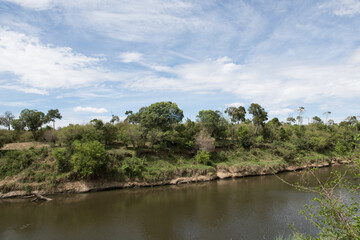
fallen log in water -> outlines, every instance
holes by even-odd
[[[36,193],[32,193],[33,197],[36,197],[30,201],[33,201],[31,202],[40,201],[49,201],[53,200],[53,199],[45,197],[41,195]]]

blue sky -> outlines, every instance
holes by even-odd
[[[330,118],[338,122],[350,115],[360,115],[360,0],[329,0],[325,1],[303,0],[274,1],[270,0],[237,1],[201,1],[141,0],[137,1],[109,0],[1,0],[0,5],[0,114],[10,109],[17,117],[23,108],[35,109],[46,112],[50,109],[58,108],[63,116],[58,126],[64,126],[70,123],[86,123],[95,117],[108,121],[112,113],[123,118],[126,110],[137,110],[158,101],[175,101],[188,118],[194,119],[199,111],[207,109],[222,110],[231,105],[243,105],[247,108],[252,102],[259,103],[267,110],[271,118],[277,116],[282,121],[290,115],[297,116],[296,109],[301,106],[305,107],[305,123],[315,115],[325,119],[324,112],[331,111]]]

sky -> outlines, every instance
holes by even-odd
[[[233,0],[194,0],[188,1],[154,0],[0,0],[0,114],[10,110],[17,118],[22,109],[35,109],[46,113],[50,109],[59,109],[63,117],[56,126],[65,126],[71,123],[84,124],[95,118],[110,121],[112,113],[124,119],[126,110],[138,111],[141,107],[160,101],[174,101],[184,112],[185,118],[195,119],[199,111],[209,109],[223,111],[229,106],[244,106],[248,108],[251,103],[259,103],[269,114],[269,119],[276,117],[283,121],[289,116],[297,117],[297,109],[301,106],[305,108],[304,123],[311,122],[312,117],[318,116],[325,120],[324,113],[330,111],[329,119],[339,122],[350,116],[360,116],[360,0],[328,0],[324,1],[306,0]]]

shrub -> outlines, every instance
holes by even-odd
[[[52,155],[53,155],[56,161],[56,169],[58,173],[62,173],[66,172],[70,170],[70,158],[67,150],[65,149],[59,148],[52,150]]]
[[[237,138],[240,145],[241,146],[247,148],[251,146],[252,144],[251,139],[252,135],[250,130],[248,126],[244,125],[240,125],[237,132]]]
[[[135,157],[131,157],[133,158],[128,158],[123,162],[121,168],[123,172],[124,170],[125,175],[126,175],[131,178],[138,177],[140,176],[145,167],[145,161],[142,159]]]
[[[36,156],[33,151],[29,150],[24,150],[22,151],[10,151],[6,152],[2,158],[2,160],[0,163],[0,177],[11,176],[16,174],[20,172],[29,167],[36,158]]]
[[[86,179],[92,178],[100,175],[105,165],[107,156],[106,151],[104,145],[97,141],[93,141],[84,143],[78,141],[74,141],[74,153],[71,159],[71,164],[72,162],[74,172],[78,174],[81,178]]]
[[[324,137],[320,136],[318,137],[314,136],[310,138],[310,144],[313,150],[318,151],[318,152],[322,151],[326,149],[328,145],[327,139]]]
[[[342,156],[346,155],[346,154],[348,151],[347,147],[342,143],[339,141],[338,141],[335,147],[335,149],[336,153],[337,153]]]
[[[195,157],[196,162],[201,164],[208,165],[212,165],[212,163],[210,159],[210,153],[208,152],[202,151],[198,151],[196,156]]]

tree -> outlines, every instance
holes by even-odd
[[[11,124],[12,128],[16,131],[22,131],[24,130],[26,126],[25,122],[21,119],[14,119]]]
[[[316,116],[315,116],[311,119],[313,119],[313,123],[318,124],[322,124],[323,122],[320,117]]]
[[[253,115],[252,121],[255,126],[256,126],[255,130],[255,134],[257,134],[257,131],[259,126],[263,126],[265,121],[268,119],[268,115],[266,111],[260,105],[255,103],[251,103],[250,107],[248,108],[248,112],[252,115]]]
[[[294,117],[290,116],[286,119],[286,120],[288,124],[292,124],[295,123],[296,119]]]
[[[50,109],[46,115],[46,118],[48,122],[53,122],[53,129],[55,129],[55,119],[57,119],[61,120],[62,118],[62,117],[58,109]]]
[[[199,123],[202,129],[207,132],[210,136],[216,138],[214,139],[218,140],[226,136],[226,132],[227,122],[225,118],[222,115],[220,111],[206,110],[201,110],[197,116],[197,120]]]
[[[32,133],[34,137],[35,140],[36,138],[36,133],[39,128],[44,124],[48,122],[48,120],[43,112],[42,112],[35,110],[33,110],[25,109],[21,111],[20,116],[21,121],[23,121],[25,125]]]
[[[236,123],[243,122],[245,121],[245,117],[246,113],[245,107],[241,106],[237,107],[228,107],[225,111],[231,118],[231,122]]]
[[[300,126],[303,120],[303,113],[306,111],[304,107],[303,108],[302,106],[298,108],[297,111],[299,113],[297,117],[296,118],[298,121],[298,123]]]
[[[327,111],[322,114],[326,116],[326,124],[328,124],[328,116],[332,113],[329,111]]]
[[[100,130],[104,127],[104,124],[102,120],[100,119],[94,119],[89,122],[94,125],[95,129]]]
[[[135,117],[135,121],[138,117],[138,121],[140,122],[141,126],[147,129],[156,128],[161,129],[159,130],[165,131],[171,129],[173,124],[180,123],[184,117],[183,112],[177,105],[176,103],[168,102],[157,102],[145,108],[141,108],[137,114],[138,116]]]
[[[105,145],[107,146],[113,144],[117,137],[118,129],[117,127],[110,123],[105,123],[104,127],[103,125],[103,130]]]
[[[0,117],[0,125],[2,125],[8,128],[9,132],[10,130],[12,120],[16,117],[9,111],[6,111],[5,114]]]
[[[112,113],[112,119],[110,121],[111,124],[114,124],[115,122],[119,123],[120,122],[120,118],[116,115],[113,115]]]

